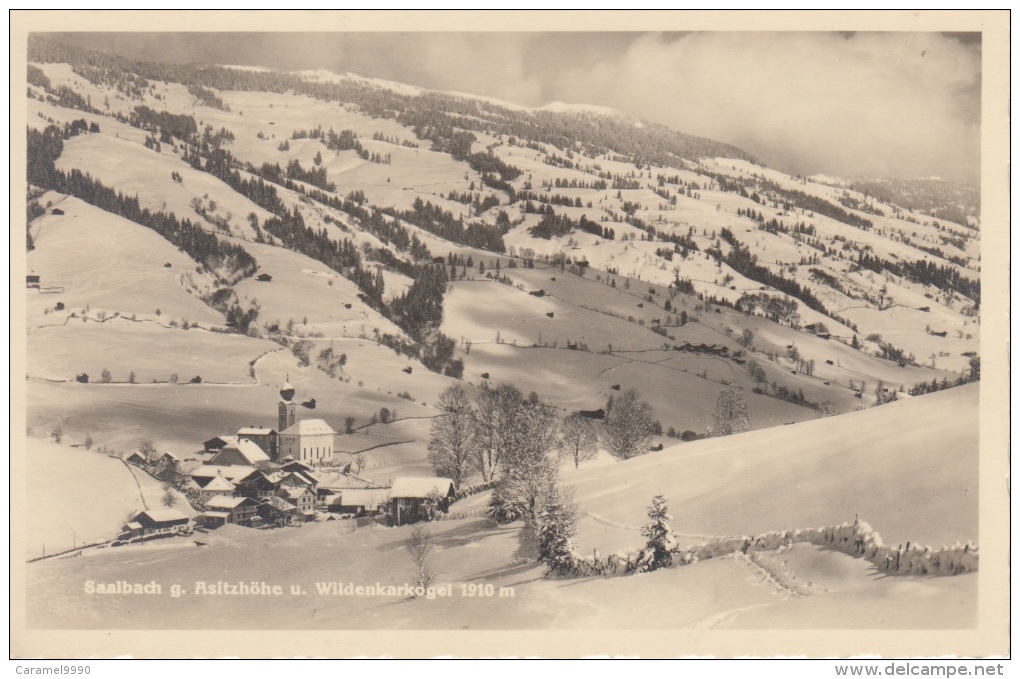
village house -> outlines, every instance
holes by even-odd
[[[398,526],[430,519],[430,505],[434,505],[437,510],[445,513],[455,497],[455,486],[451,479],[439,477],[398,477],[390,490],[389,513],[392,524]]]
[[[299,509],[293,504],[281,497],[275,496],[271,496],[261,503],[258,507],[258,514],[263,520],[264,524],[286,525],[297,521],[299,516]]]
[[[306,472],[281,470],[277,472],[279,485],[284,486],[292,486],[305,487],[312,491],[313,495],[317,493],[318,481],[315,477]]]
[[[269,428],[248,427],[237,430],[237,438],[242,439],[246,439],[254,443],[272,460],[277,460],[277,450],[278,436],[276,430]]]
[[[239,438],[236,442],[226,445],[209,460],[209,464],[226,466],[239,465],[255,467],[271,462],[270,457],[261,447],[251,440],[246,438]]]
[[[204,487],[200,487],[199,494],[202,502],[206,503],[213,498],[220,495],[233,495],[237,487],[234,483],[226,479],[221,475],[218,475],[207,483]]]
[[[225,512],[227,516],[224,522],[245,525],[250,525],[253,518],[257,515],[258,501],[245,497],[219,495],[209,499],[206,503],[207,510],[202,516],[206,516],[210,512]],[[208,527],[209,523],[204,523]]]
[[[190,520],[176,509],[160,509],[158,510],[146,510],[139,513],[127,524],[122,529],[122,539],[160,534],[169,535],[181,532],[189,525]]]
[[[314,515],[315,494],[309,488],[301,486],[288,486],[281,487],[276,496],[282,498],[295,506],[300,514],[306,517]]]
[[[236,482],[235,495],[250,497],[260,501],[272,496],[276,493],[279,485],[275,479],[276,474],[268,474],[261,470],[254,470],[248,475]]]

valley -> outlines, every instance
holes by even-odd
[[[786,175],[740,149],[595,106],[531,107],[340,73],[131,61],[37,37],[29,47],[28,105],[26,439],[27,492],[47,507],[27,520],[29,625],[49,629],[651,629],[964,629],[977,619],[978,462],[982,224],[970,192],[852,178]],[[323,596],[314,583],[401,586],[421,578],[407,552],[421,524],[431,530],[433,583],[451,583],[451,596]],[[433,509],[435,521],[402,526],[391,491],[403,479],[450,481],[448,496],[415,495],[414,511]],[[297,585],[278,599],[198,597],[193,583],[221,581]],[[188,531],[147,541],[126,537],[134,516],[160,508],[181,513]],[[186,588],[181,597],[85,596],[84,583],[120,580]],[[794,532],[860,525],[882,536],[854,551]],[[652,560],[649,507],[659,495],[669,502],[668,565]],[[582,459],[570,460],[567,420],[587,431]],[[259,506],[259,522],[223,510],[223,499]],[[462,594],[462,583],[513,593],[497,601]],[[287,505],[295,478],[308,487],[308,509]],[[752,548],[753,538],[787,531],[780,547]],[[280,455],[285,430],[298,438],[297,458]],[[882,541],[897,551],[896,566],[876,564]],[[300,424],[326,438],[306,452]],[[242,447],[266,435],[265,460]],[[735,539],[746,547],[691,560]],[[232,445],[249,460],[220,464]],[[624,456],[613,429],[634,440]],[[456,425],[456,398],[472,425]],[[443,425],[468,427],[442,438]]]

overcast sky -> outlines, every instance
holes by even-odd
[[[284,69],[324,68],[405,82],[425,87],[485,95],[535,107],[554,101],[603,105],[692,134],[727,142],[746,150],[773,167],[792,173],[908,177],[937,176],[976,184],[979,178],[981,46],[978,34],[870,32],[866,33],[804,32],[691,32],[687,33],[276,33],[78,34],[74,40],[94,48],[143,59],[260,65]]]

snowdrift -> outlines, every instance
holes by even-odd
[[[682,444],[620,463],[565,472],[565,482],[573,488],[581,510],[605,523],[628,528],[630,548],[641,544],[636,528],[645,522],[645,509],[654,495],[666,495],[677,533],[706,536],[751,535],[803,526],[836,525],[858,517],[869,520],[890,543],[916,542],[945,545],[978,537],[978,386],[969,385],[837,417]],[[596,547],[607,553],[620,549],[620,544],[605,544],[605,527],[589,519],[579,526],[578,544],[584,548]]]

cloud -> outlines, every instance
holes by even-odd
[[[646,35],[635,39],[624,56],[560,78],[554,88],[562,98],[612,106],[689,133],[729,142],[780,168],[799,173],[825,172],[844,175],[921,176],[936,174],[955,179],[977,181],[979,166],[980,46],[939,34],[867,33],[689,33],[672,40],[663,35]]]
[[[556,100],[607,106],[689,133],[733,144],[773,166],[793,173],[913,177],[934,175],[976,183],[979,177],[981,46],[978,34],[867,32],[701,32],[656,34],[619,32],[451,33],[318,33],[160,34],[78,34],[90,47],[115,50],[136,58],[252,64],[287,69],[328,68],[438,89],[485,95],[536,107]]]

